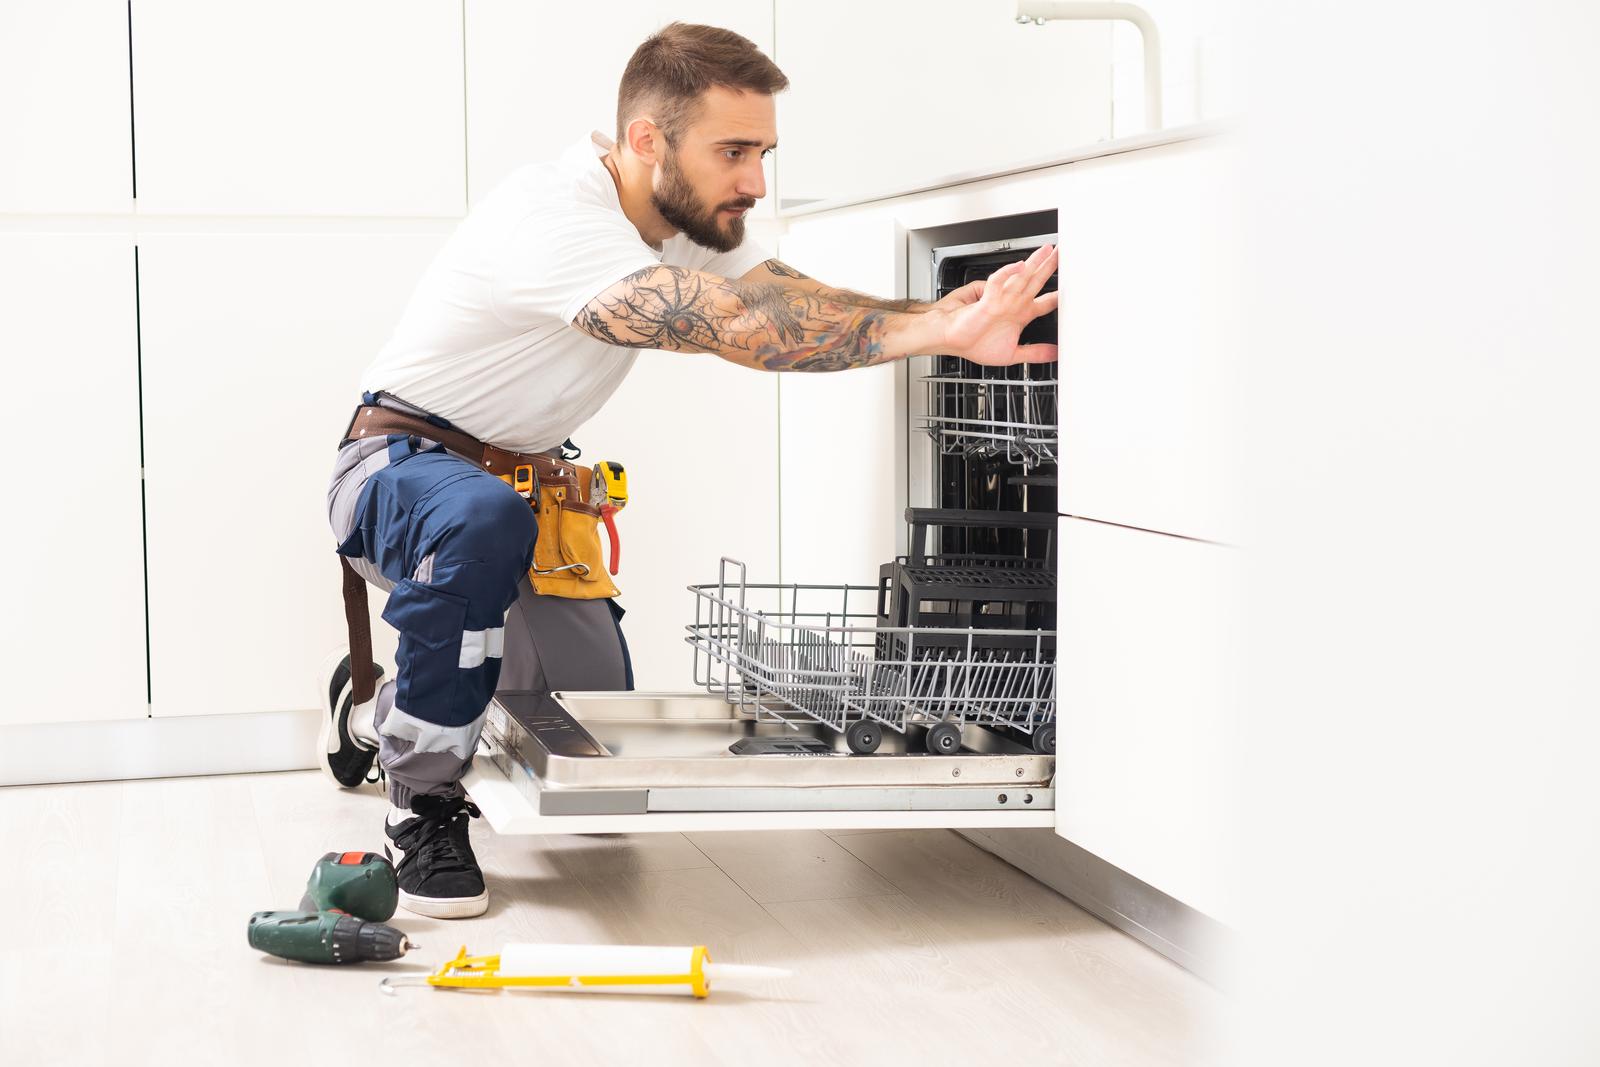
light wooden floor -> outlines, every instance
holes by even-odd
[[[374,792],[340,793],[312,772],[0,789],[0,1064],[148,1064],[645,1064],[1184,1064],[1212,1062],[1219,994],[1199,980],[949,831],[796,832],[499,839],[479,820],[473,838],[491,885],[491,910],[479,920],[448,922],[398,914],[393,921],[424,947],[388,969],[429,971],[463,944],[485,955],[512,941],[708,944],[716,960],[790,966],[797,976],[760,992],[717,991],[706,1001],[555,994],[475,994],[406,988],[398,999],[379,994],[380,967],[313,967],[269,959],[248,948],[243,931],[252,910],[294,907],[313,861],[328,850],[379,849],[383,802]]]

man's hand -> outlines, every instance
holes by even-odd
[[[987,279],[975,281],[951,293],[932,306],[929,313],[941,317],[943,351],[982,365],[998,366],[1056,361],[1058,353],[1056,344],[1016,344],[1022,330],[1030,321],[1057,308],[1060,293],[1038,294],[1057,267],[1058,250],[1048,244],[1037,249],[1027,260],[1010,263],[991,274]]]

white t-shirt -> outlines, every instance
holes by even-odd
[[[615,183],[601,160],[611,142],[596,132],[571,147],[556,162],[528,165],[514,172],[469,212],[420,280],[397,327],[361,380],[364,391],[383,391],[443,418],[486,443],[517,451],[545,451],[562,443],[604,404],[630,369],[639,351],[599,342],[570,324],[596,295],[630,274],[661,263],[737,279],[772,255],[748,239],[730,253],[715,253],[677,234],[657,250],[648,245],[622,211]]]

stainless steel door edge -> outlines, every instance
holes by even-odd
[[[727,788],[567,789],[551,787],[494,744],[489,745],[488,757],[539,815],[550,816],[605,815],[641,815],[653,812],[752,812],[1053,810],[1054,789],[1034,787],[927,787]]]
[[[1001,789],[939,786],[922,788],[910,787],[859,788],[839,787],[825,789],[779,788],[650,789],[647,802],[649,812],[742,811],[899,811],[1054,809],[1054,790],[1038,788]]]
[[[537,701],[532,694],[500,693],[491,709],[488,733],[506,754],[530,770],[546,788],[565,789],[922,787],[1046,787],[1054,772],[1054,757],[1036,753],[992,731],[969,726],[965,732],[966,750],[954,756],[935,756],[913,750],[921,735],[889,732],[882,751],[872,756],[848,755],[841,736],[821,724],[806,719],[791,726],[836,746],[836,755],[733,756],[727,747],[741,737],[789,732],[791,724],[755,720],[721,698],[702,693],[556,693],[554,703]]]

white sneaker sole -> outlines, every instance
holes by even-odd
[[[323,714],[317,740],[317,765],[324,777],[337,788],[344,790],[355,790],[360,786],[345,786],[334,774],[328,759],[330,754],[329,745],[334,738],[338,708],[328,703],[327,691],[334,672],[347,654],[346,650],[340,649],[331,653],[325,658],[318,676],[318,690]]]
[[[430,898],[414,896],[403,890],[399,890],[399,906],[415,914],[431,918],[454,919],[477,917],[487,911],[488,890],[478,896],[455,898]]]

